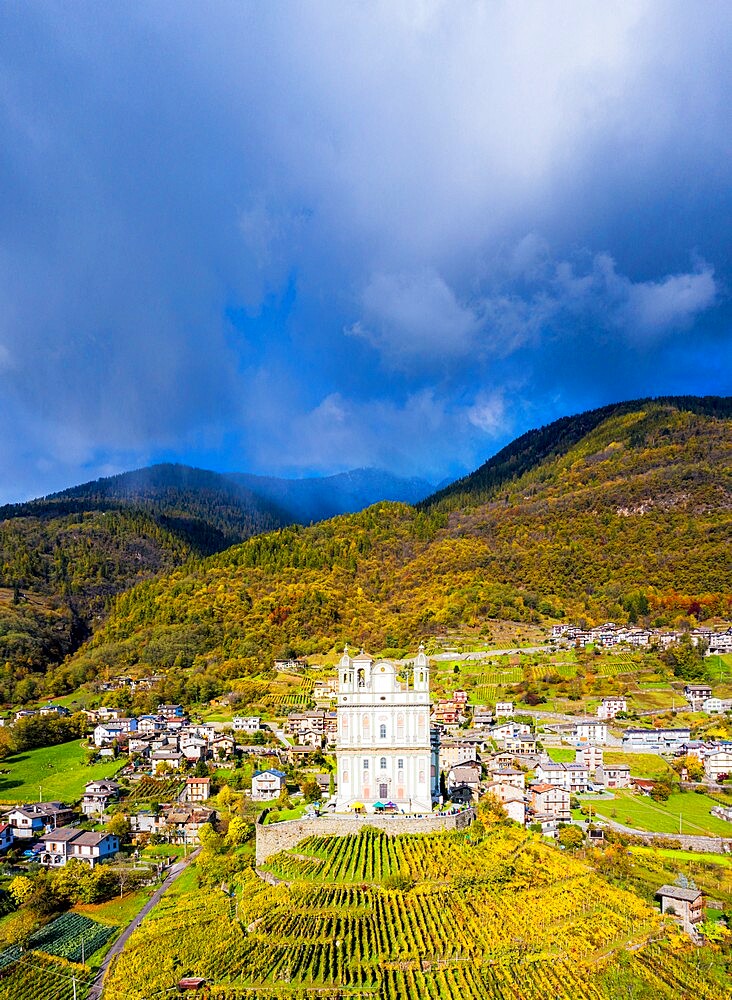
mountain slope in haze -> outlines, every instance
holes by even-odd
[[[708,415],[693,401],[649,401],[603,418],[567,447],[552,449],[515,479],[505,479],[496,495],[484,502],[469,494],[464,507],[444,511],[438,504],[419,510],[399,504],[381,504],[307,528],[292,527],[256,537],[208,559],[190,563],[120,596],[107,623],[66,667],[70,685],[124,663],[186,668],[225,679],[260,671],[276,655],[326,653],[347,641],[378,650],[415,647],[421,638],[455,628],[481,630],[492,617],[534,621],[563,616],[624,622],[646,607],[652,624],[732,615],[732,419]]]
[[[424,479],[400,477],[386,471],[372,468],[364,468],[326,477],[313,477],[293,480],[244,474],[230,474],[229,478],[248,488],[259,497],[266,498],[290,515],[289,520],[294,523],[306,524],[328,519],[339,514],[356,512],[382,500],[415,504],[433,493],[433,486]]]

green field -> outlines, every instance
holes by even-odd
[[[91,765],[85,764],[85,752],[79,740],[57,746],[41,748],[12,756],[3,761],[1,770],[9,772],[0,774],[0,802],[13,803],[38,801],[40,796],[44,801],[55,800],[70,803],[80,798],[87,782],[98,779],[112,777],[125,761],[108,760]]]
[[[680,863],[685,862],[697,862],[705,864],[711,864],[727,868],[732,867],[732,857],[728,855],[681,850],[677,851],[669,848],[659,848],[643,846],[630,846],[629,851],[633,854],[640,856],[657,857],[672,860]]]
[[[551,760],[557,763],[572,763],[575,761],[576,753],[575,748],[557,747],[547,747],[546,751]]]
[[[691,792],[676,793],[671,795],[667,802],[656,802],[649,798],[626,790],[618,790],[613,800],[598,800],[592,804],[597,815],[639,830],[660,833],[680,833],[710,836],[732,836],[732,824],[710,815],[710,810],[716,803],[708,797]],[[681,814],[681,831],[679,819]]]
[[[660,755],[649,753],[630,753],[612,750],[605,750],[603,757],[606,764],[626,764],[630,767],[632,777],[652,778],[672,772],[671,766]]]

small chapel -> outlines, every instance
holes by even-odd
[[[337,703],[337,767],[338,789],[335,812],[372,812],[429,813],[439,794],[439,738],[430,731],[429,663],[421,645],[417,657],[403,682],[398,681],[396,664],[386,660],[376,661],[364,651],[351,658],[347,646],[339,663]]]

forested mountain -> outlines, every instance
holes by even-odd
[[[559,419],[539,429],[530,430],[499,451],[475,471],[445,486],[424,500],[421,506],[432,507],[436,505],[445,510],[454,509],[489,499],[505,484],[517,479],[551,459],[563,456],[593,430],[609,418],[635,412],[645,407],[653,406],[662,427],[668,407],[728,421],[732,416],[732,397],[709,396],[705,397],[679,396],[621,402]],[[630,437],[629,445],[640,443],[640,436]],[[648,429],[645,425],[638,435]]]
[[[232,678],[258,672],[277,654],[326,652],[346,641],[365,644],[374,651],[414,648],[420,638],[458,627],[479,631],[497,617],[535,621],[561,617],[627,621],[645,607],[652,624],[732,615],[730,547],[732,536],[732,424],[729,400],[676,399],[635,403],[560,423],[554,443],[547,428],[496,457],[506,470],[482,493],[462,488],[462,496],[440,494],[420,510],[387,502],[307,528],[290,527],[256,537],[209,558],[191,562],[120,596],[106,624],[64,669],[64,683],[72,685],[106,667],[163,666]],[[514,452],[528,457],[511,465]]]
[[[178,565],[195,556],[211,555],[247,538],[298,521],[308,523],[343,511],[360,509],[380,498],[418,500],[431,491],[428,482],[404,479],[376,470],[357,470],[337,476],[292,481],[242,475],[226,475],[176,464],[162,464],[89,482],[34,501],[0,508],[0,662],[20,681],[24,670],[40,670],[75,650],[101,621],[110,598],[139,582]]]

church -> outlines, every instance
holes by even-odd
[[[336,812],[360,811],[371,812],[387,809],[407,813],[429,813],[439,794],[439,739],[430,733],[429,663],[422,645],[412,668],[407,668],[407,679],[401,683],[397,677],[397,667],[389,661],[376,661],[364,651],[353,657],[345,650],[339,664],[337,703],[337,766],[338,788]]]

